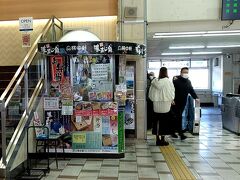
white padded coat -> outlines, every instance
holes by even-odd
[[[159,113],[166,113],[170,111],[172,101],[174,100],[175,94],[175,89],[173,83],[167,77],[160,79],[156,78],[151,82],[151,86],[149,90],[149,97],[153,102],[153,104],[154,112]]]

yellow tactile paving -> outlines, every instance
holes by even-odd
[[[192,173],[188,168],[182,159],[176,151],[174,147],[171,145],[167,146],[161,146],[160,149],[166,161],[168,166],[171,171],[174,178],[174,179],[179,180],[196,180],[196,179]]]

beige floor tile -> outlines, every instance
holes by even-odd
[[[84,167],[81,166],[66,166],[62,172],[61,172],[60,176],[74,176],[78,177],[82,168]]]
[[[135,171],[136,173],[137,169],[137,163],[135,162],[120,162],[119,172],[120,171]]]
[[[104,177],[109,178],[117,178],[118,176],[118,167],[101,167],[99,175],[99,178],[106,178]]]
[[[138,173],[119,173],[119,175],[118,180],[138,180]]]
[[[140,167],[139,166],[138,171],[139,178],[158,178],[158,174],[156,168],[144,168]]]
[[[83,166],[83,170],[100,170],[102,162],[103,161],[86,161],[85,165]]]

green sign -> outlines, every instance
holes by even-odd
[[[222,0],[222,20],[236,20],[240,19],[240,0]]]

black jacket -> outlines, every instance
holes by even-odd
[[[173,83],[175,88],[175,104],[179,107],[180,107],[184,108],[186,104],[188,94],[189,94],[195,99],[199,98],[198,97],[195,92],[193,88],[190,80],[188,79],[186,79],[181,76],[177,76],[173,79]]]

